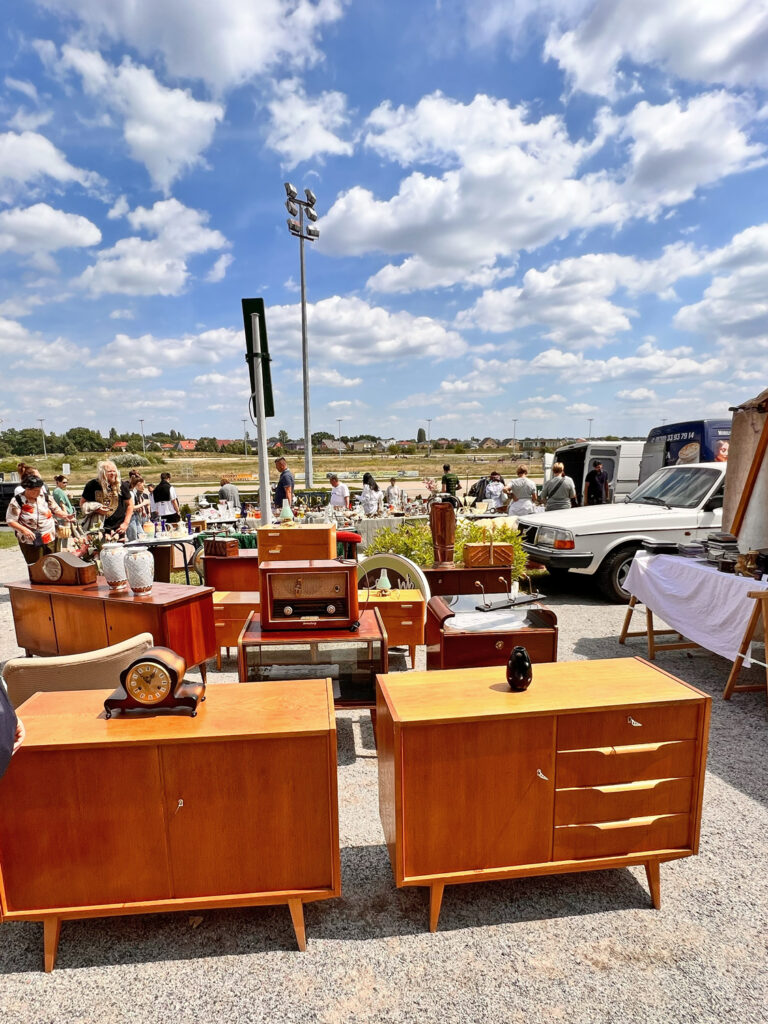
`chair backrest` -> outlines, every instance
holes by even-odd
[[[34,693],[57,691],[115,688],[119,683],[120,672],[155,643],[151,633],[143,633],[109,647],[69,656],[17,658],[6,662],[2,672],[11,703],[16,709]]]

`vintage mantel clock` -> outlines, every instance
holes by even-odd
[[[81,585],[97,582],[97,568],[95,564],[87,562],[70,552],[59,552],[44,555],[35,563],[28,566],[30,581],[36,584]]]
[[[158,646],[147,649],[141,657],[135,660],[119,674],[121,684],[104,703],[106,717],[110,719],[114,710],[162,710],[189,709],[196,716],[198,703],[205,700],[205,683],[184,680],[186,664],[183,658],[168,648]]]

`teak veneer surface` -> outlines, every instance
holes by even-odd
[[[194,718],[183,712],[168,714],[146,712],[116,713],[109,721],[105,717],[103,703],[113,690],[65,691],[35,694],[18,709],[27,731],[23,750],[107,746],[134,746],[138,744],[185,743],[265,737],[273,735],[294,736],[327,733],[329,726],[329,706],[325,687],[316,680],[298,680],[286,684],[274,681],[235,685],[215,684],[207,688],[207,699],[198,706],[198,715]]]
[[[391,708],[393,721],[402,723],[423,722],[435,723],[454,720],[471,720],[512,716],[530,716],[552,713],[563,715],[635,704],[676,704],[689,700],[696,703],[705,695],[639,658],[537,664],[533,668],[533,680],[528,690],[520,693],[511,692],[506,682],[505,666],[483,668],[389,674],[378,678],[381,689]]]
[[[4,584],[9,590],[26,590],[45,595],[59,595],[74,599],[95,599],[126,603],[140,602],[143,606],[152,605],[167,606],[184,602],[201,594],[213,593],[213,588],[169,583],[155,582],[149,594],[140,596],[134,595],[130,588],[117,592],[111,591],[104,577],[98,577],[94,583],[85,585],[71,586],[33,584],[27,580],[19,580]]]
[[[369,609],[361,613],[359,630],[354,631],[344,628],[309,630],[305,629],[271,631],[262,629],[259,612],[254,613],[241,636],[241,645],[248,646],[254,644],[264,645],[273,644],[284,646],[292,641],[298,644],[305,644],[311,642],[330,642],[341,639],[348,642],[359,641],[364,642],[382,640],[386,636],[381,627],[375,610]],[[290,565],[295,563],[277,563]]]

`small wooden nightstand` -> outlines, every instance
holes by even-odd
[[[364,588],[359,591],[359,603],[361,611],[365,608],[378,608],[388,637],[388,647],[399,646],[408,646],[412,665],[415,669],[415,646],[424,644],[424,629],[426,614],[426,600],[420,591],[415,589],[393,590],[383,596],[378,590]]]

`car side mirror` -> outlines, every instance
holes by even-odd
[[[723,508],[723,503],[724,499],[722,494],[711,496],[706,502],[703,507],[703,511],[714,511]]]

